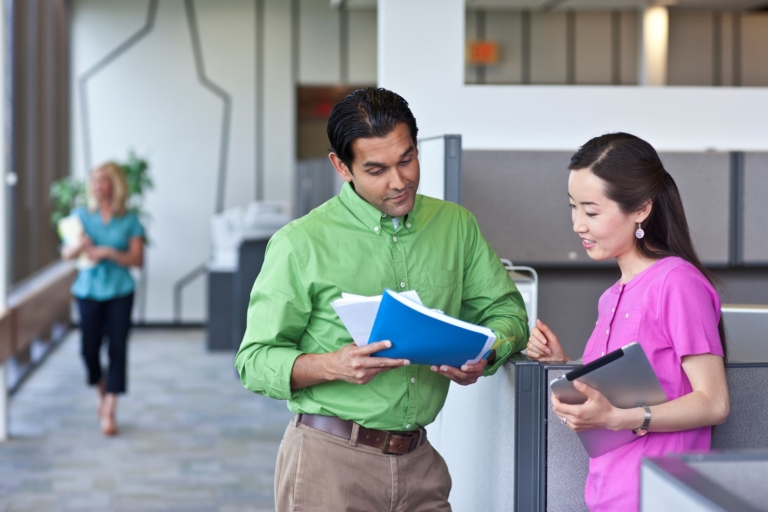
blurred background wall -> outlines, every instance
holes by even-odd
[[[501,256],[542,269],[542,311],[572,326],[574,318],[594,314],[575,307],[569,287],[590,289],[589,298],[614,278],[613,268],[593,269],[570,232],[565,204],[565,169],[569,154],[589,138],[608,131],[627,130],[651,141],[682,186],[694,234],[705,261],[734,280],[732,301],[768,302],[757,290],[768,262],[764,238],[738,233],[760,233],[764,222],[765,153],[768,147],[768,15],[757,0],[681,0],[662,8],[642,0],[420,0],[32,0],[8,2],[7,24],[10,60],[8,154],[9,269],[7,282],[10,289],[58,258],[58,241],[49,221],[49,182],[67,175],[84,178],[91,166],[106,159],[125,159],[130,149],[148,159],[155,186],[146,199],[150,240],[135,313],[137,322],[148,324],[198,324],[207,322],[205,266],[211,255],[211,215],[257,201],[282,201],[296,217],[331,195],[337,185],[327,163],[326,121],[333,105],[355,88],[378,84],[401,93],[411,103],[423,137],[453,133],[462,134],[465,202]],[[585,323],[575,337],[584,338]]]
[[[111,0],[73,0],[71,16],[72,45],[70,83],[72,112],[71,173],[83,176],[91,166],[106,159],[124,157],[131,148],[149,160],[156,187],[147,197],[146,207],[151,214],[150,239],[145,265],[146,295],[140,303],[139,319],[148,323],[173,321],[174,288],[182,284],[181,322],[205,322],[205,282],[200,271],[210,254],[209,218],[214,213],[255,200],[292,201],[298,140],[305,156],[317,154],[317,131],[323,139],[327,114],[322,108],[325,95],[309,106],[309,115],[297,117],[298,86],[311,90],[348,84],[371,85],[376,84],[376,7],[346,10],[333,9],[327,0],[194,0],[131,1]],[[311,106],[320,104],[319,122]]]

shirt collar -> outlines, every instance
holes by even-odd
[[[390,216],[381,212],[372,205],[359,196],[349,182],[345,182],[342,187],[340,194],[340,198],[342,202],[352,214],[356,218],[374,234],[380,234],[382,231],[382,221],[384,220],[392,226],[392,221]],[[415,200],[414,207],[410,213],[401,219],[400,227],[412,232],[416,226],[417,211],[420,209],[421,196],[417,195]]]

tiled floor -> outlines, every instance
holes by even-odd
[[[233,353],[206,353],[203,330],[134,330],[129,347],[129,393],[120,399],[118,410],[119,436],[107,439],[99,433],[95,390],[84,385],[84,370],[79,355],[79,333],[74,331],[10,400],[11,440],[0,444],[0,512],[21,511],[274,511],[272,486],[275,458],[282,434],[291,416],[284,404],[244,391],[233,367]]]

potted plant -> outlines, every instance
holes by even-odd
[[[154,184],[149,172],[149,165],[146,159],[138,156],[131,150],[125,162],[116,161],[124,173],[130,194],[128,207],[129,211],[135,212],[142,220],[146,220],[150,217],[143,206],[144,194],[153,188]],[[52,182],[50,189],[50,195],[53,205],[51,213],[51,223],[56,226],[60,220],[68,216],[75,207],[86,205],[85,181],[71,176]]]

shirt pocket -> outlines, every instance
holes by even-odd
[[[453,270],[439,270],[435,271],[428,271],[420,273],[420,285],[425,288],[449,288],[455,285],[456,281],[456,272]]]
[[[643,310],[625,310],[617,312],[613,320],[609,341],[609,351],[615,350],[633,342],[638,342],[640,327],[642,322],[643,314]]]
[[[454,291],[456,287],[457,279],[456,271],[452,270],[421,271],[419,284],[417,290],[421,299],[426,307],[442,311],[452,316],[458,315],[460,304],[460,296],[457,301]]]

